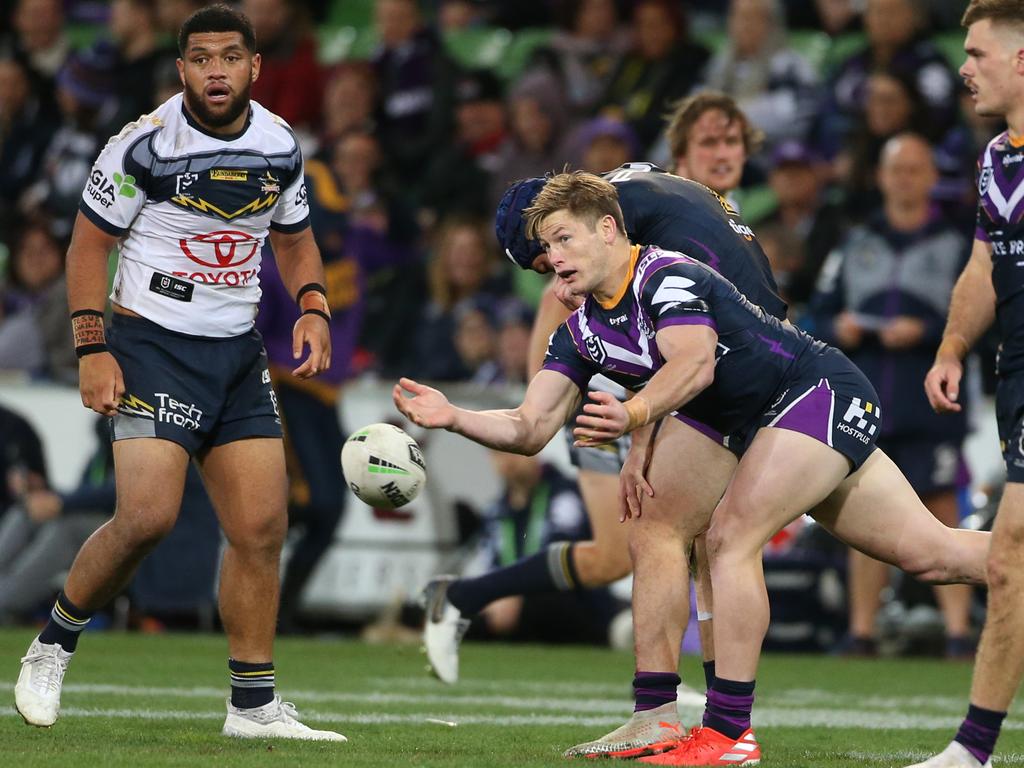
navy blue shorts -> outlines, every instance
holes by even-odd
[[[116,415],[111,420],[112,439],[117,440],[142,437],[167,439],[182,445],[191,456],[208,448],[251,437],[282,437],[282,429],[261,335],[255,330],[239,337],[219,338],[192,336],[167,330],[145,319],[115,313],[106,334],[108,347],[122,369],[126,388]]]
[[[965,486],[969,479],[962,453],[961,441],[953,440],[942,441],[926,438],[887,438],[879,441],[878,446],[897,466],[910,483],[916,493],[921,496],[950,491]]]
[[[745,452],[759,428],[770,427],[786,429],[808,435],[844,455],[852,464],[851,472],[857,470],[875,450],[881,415],[878,397],[869,380],[845,355],[832,347],[819,352],[809,351],[798,360],[783,389],[776,393],[768,410],[738,435],[730,437],[730,447],[736,438]]]
[[[996,415],[1000,446],[1007,472],[1007,482],[1024,483],[1024,373],[998,378],[996,394]]]

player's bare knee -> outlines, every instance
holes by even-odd
[[[283,544],[287,531],[287,516],[282,513],[268,511],[257,514],[253,514],[243,521],[231,526],[231,530],[225,530],[225,534],[234,549],[256,553],[279,553]]]
[[[110,523],[112,529],[124,546],[136,552],[147,552],[151,550],[165,538],[174,527],[177,517],[176,512],[169,510],[161,511],[153,509],[146,510],[119,507]]]

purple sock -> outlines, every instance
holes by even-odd
[[[750,726],[750,715],[754,698],[755,681],[741,682],[726,680],[717,676],[707,694],[707,703],[702,725],[713,729],[730,738],[739,738]]]
[[[633,683],[635,694],[635,705],[634,712],[644,712],[677,700],[677,689],[681,681],[679,675],[675,673],[636,671]]]
[[[1007,713],[988,710],[970,704],[966,718],[962,723],[955,739],[971,753],[983,765],[989,758],[993,752],[1000,732],[1001,725]]]

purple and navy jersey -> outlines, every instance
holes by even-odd
[[[743,222],[738,213],[722,196],[698,182],[668,173],[649,163],[629,163],[601,176],[616,187],[627,233],[631,242],[653,244],[665,250],[685,253],[720,273],[752,302],[779,319],[785,318],[787,305],[780,297],[768,260],[750,227]]]
[[[1004,132],[988,143],[979,160],[978,187],[979,197],[975,238],[991,245],[993,269],[992,279],[996,295],[996,314],[1002,343],[997,363],[998,373],[1004,374],[1024,369],[1024,146],[1014,144],[1008,133]]]
[[[784,384],[794,364],[808,349],[822,350],[826,347],[792,326],[786,325],[749,301],[729,282],[706,265],[686,255],[651,247],[633,246],[628,280],[612,303],[605,306],[590,296],[552,336],[543,368],[563,374],[583,390],[593,375],[600,373],[632,391],[640,391],[665,362],[657,346],[656,332],[672,325],[706,325],[718,334],[714,382],[679,411],[725,436],[736,432],[761,415]]]

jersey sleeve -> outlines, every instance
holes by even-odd
[[[150,153],[136,151],[142,143],[149,141],[153,131],[140,132],[137,124],[130,124],[119,134],[111,139],[99,154],[91,170],[79,204],[79,209],[90,221],[108,234],[119,237],[127,232],[146,201],[145,185],[149,169],[139,162],[138,157],[151,157]]]
[[[690,325],[706,325],[717,331],[717,325],[709,299],[712,287],[712,282],[707,270],[695,264],[664,256],[651,264],[644,274],[640,292],[640,304],[642,311],[647,313],[656,331],[669,326]]]
[[[976,178],[977,186],[979,194],[976,209],[976,222],[974,239],[987,243],[992,242],[987,227],[990,222],[988,214],[984,207],[985,197],[991,182],[992,169],[983,167],[984,152],[977,163]]]
[[[541,370],[552,370],[569,378],[580,390],[585,392],[588,384],[593,375],[599,372],[596,364],[581,355],[577,347],[569,325],[577,315],[574,314],[553,333],[549,341],[547,352]]]
[[[303,160],[300,148],[296,144],[295,151],[295,169],[290,180],[288,181],[275,208],[270,225],[273,230],[286,233],[293,233],[301,231],[309,226],[309,207]]]

